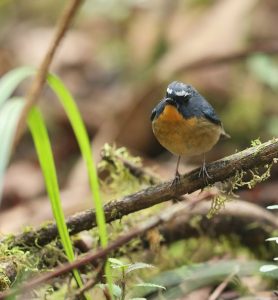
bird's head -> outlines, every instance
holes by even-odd
[[[193,87],[190,85],[182,83],[183,82],[174,81],[168,85],[166,92],[166,102],[170,104],[175,105],[175,103],[184,102],[188,100],[192,95],[194,91]]]

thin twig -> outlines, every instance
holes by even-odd
[[[58,47],[60,45],[61,41],[69,27],[77,11],[83,0],[71,0],[66,7],[58,21],[56,28],[56,31],[41,64],[29,90],[26,96],[26,103],[20,118],[17,133],[15,138],[14,147],[16,146],[22,136],[24,131],[26,127],[26,118],[32,106],[37,102],[42,90],[47,76],[48,70]]]
[[[92,253],[89,253],[71,263],[67,263],[57,268],[52,272],[48,272],[40,276],[35,277],[28,282],[21,285],[20,289],[10,290],[0,293],[0,300],[12,295],[17,294],[21,292],[27,291],[43,283],[47,282],[53,278],[69,272],[84,265],[101,258],[105,258],[109,253],[119,248],[133,239],[137,237],[142,235],[151,229],[160,225],[160,224],[169,222],[174,219],[176,215],[182,212],[186,214],[198,203],[199,199],[195,199],[195,201],[186,203],[180,203],[173,205],[170,209],[168,208],[158,215],[151,218],[147,221],[134,228],[124,235],[118,237],[115,241],[111,243],[105,248]]]
[[[218,286],[216,288],[210,296],[208,300],[217,300],[221,294],[227,286],[232,279],[239,271],[238,267],[237,269],[233,271],[230,275],[226,277],[224,281]]]
[[[204,182],[203,178],[199,178],[199,169],[196,169],[189,173],[182,176],[180,181],[176,186],[172,185],[172,181],[168,181],[142,190],[134,194],[129,195],[117,201],[110,202],[104,206],[106,221],[111,222],[131,213],[147,208],[185,194],[190,193],[203,188],[208,184],[213,184],[219,181],[223,181],[243,170],[249,170],[259,166],[272,163],[275,158],[278,158],[278,138],[272,140],[257,146],[251,147],[245,150],[206,165],[211,178],[207,179],[208,183]],[[24,233],[17,235],[10,242],[10,246],[33,246],[38,245],[42,246],[47,244],[57,238],[58,234],[57,228],[55,223],[51,223],[43,226],[37,230]],[[74,215],[68,218],[67,224],[70,234],[75,234],[84,230],[88,230],[96,226],[96,218],[95,211],[91,209]]]
[[[101,277],[102,277],[104,273],[104,269],[105,263],[101,262],[97,268],[96,273],[97,273],[96,276],[90,279],[85,283],[83,287],[76,291],[75,296],[74,294],[75,299],[78,299],[78,297],[82,296],[84,293],[90,289],[92,289],[99,281],[100,283]]]

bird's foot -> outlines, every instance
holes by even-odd
[[[208,184],[208,179],[212,179],[212,177],[208,172],[206,168],[206,164],[204,162],[202,166],[200,169],[199,173],[199,177],[201,177],[201,175],[206,184]]]
[[[181,176],[179,172],[176,172],[175,177],[171,184],[171,186],[177,188],[177,187],[181,180]]]

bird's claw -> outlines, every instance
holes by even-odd
[[[175,177],[172,182],[171,185],[171,186],[176,188],[180,182],[181,180],[181,176],[179,172],[176,172]]]
[[[199,173],[199,177],[201,177],[202,176],[206,184],[208,184],[208,179],[212,179],[212,177],[208,172],[206,168],[206,164],[204,163],[200,169]]]

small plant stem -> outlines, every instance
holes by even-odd
[[[122,293],[121,300],[124,300],[125,299],[126,289],[126,276],[125,269],[123,266],[122,271],[122,278],[121,283]]]
[[[236,270],[233,272],[228,276],[226,278],[220,285],[216,287],[216,288],[210,296],[208,300],[217,300],[221,294],[227,286],[232,279],[238,272],[240,270]]]
[[[104,263],[100,263],[98,267],[97,268],[96,273],[97,271],[96,277],[93,278],[87,281],[82,288],[79,289],[75,294],[75,298],[77,299],[87,291],[92,288],[100,281],[101,281],[102,277],[104,273]]]

